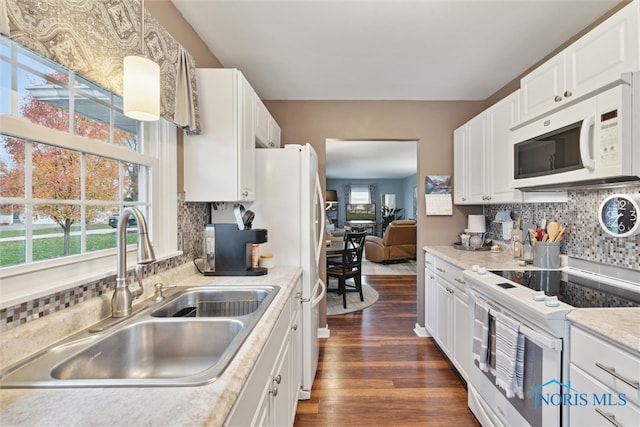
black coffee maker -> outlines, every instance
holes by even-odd
[[[204,276],[255,276],[267,274],[267,269],[262,267],[252,267],[252,245],[267,242],[267,229],[239,229],[238,224],[222,224],[206,225],[206,232],[210,232],[213,226],[215,243],[214,244],[215,252],[206,254],[206,258],[213,262],[208,262],[204,272]]]

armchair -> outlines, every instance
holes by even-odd
[[[387,228],[384,233],[382,238],[375,236],[367,235],[365,242],[365,255],[368,260],[381,263],[404,259],[412,259],[416,257],[417,228],[415,220],[394,220]]]

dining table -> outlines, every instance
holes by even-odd
[[[331,240],[329,244],[326,245],[326,256],[329,257],[342,255],[342,254],[344,250],[344,244],[345,244],[343,240],[335,241]]]

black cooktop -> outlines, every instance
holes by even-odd
[[[640,293],[617,287],[597,281],[565,273],[555,270],[528,270],[526,271],[490,271],[508,280],[537,291],[544,291],[546,296],[557,296],[558,300],[577,308],[626,307],[640,307]]]

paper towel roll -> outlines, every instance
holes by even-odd
[[[486,232],[485,217],[484,215],[468,215],[468,225],[467,230],[471,233],[482,233]]]

